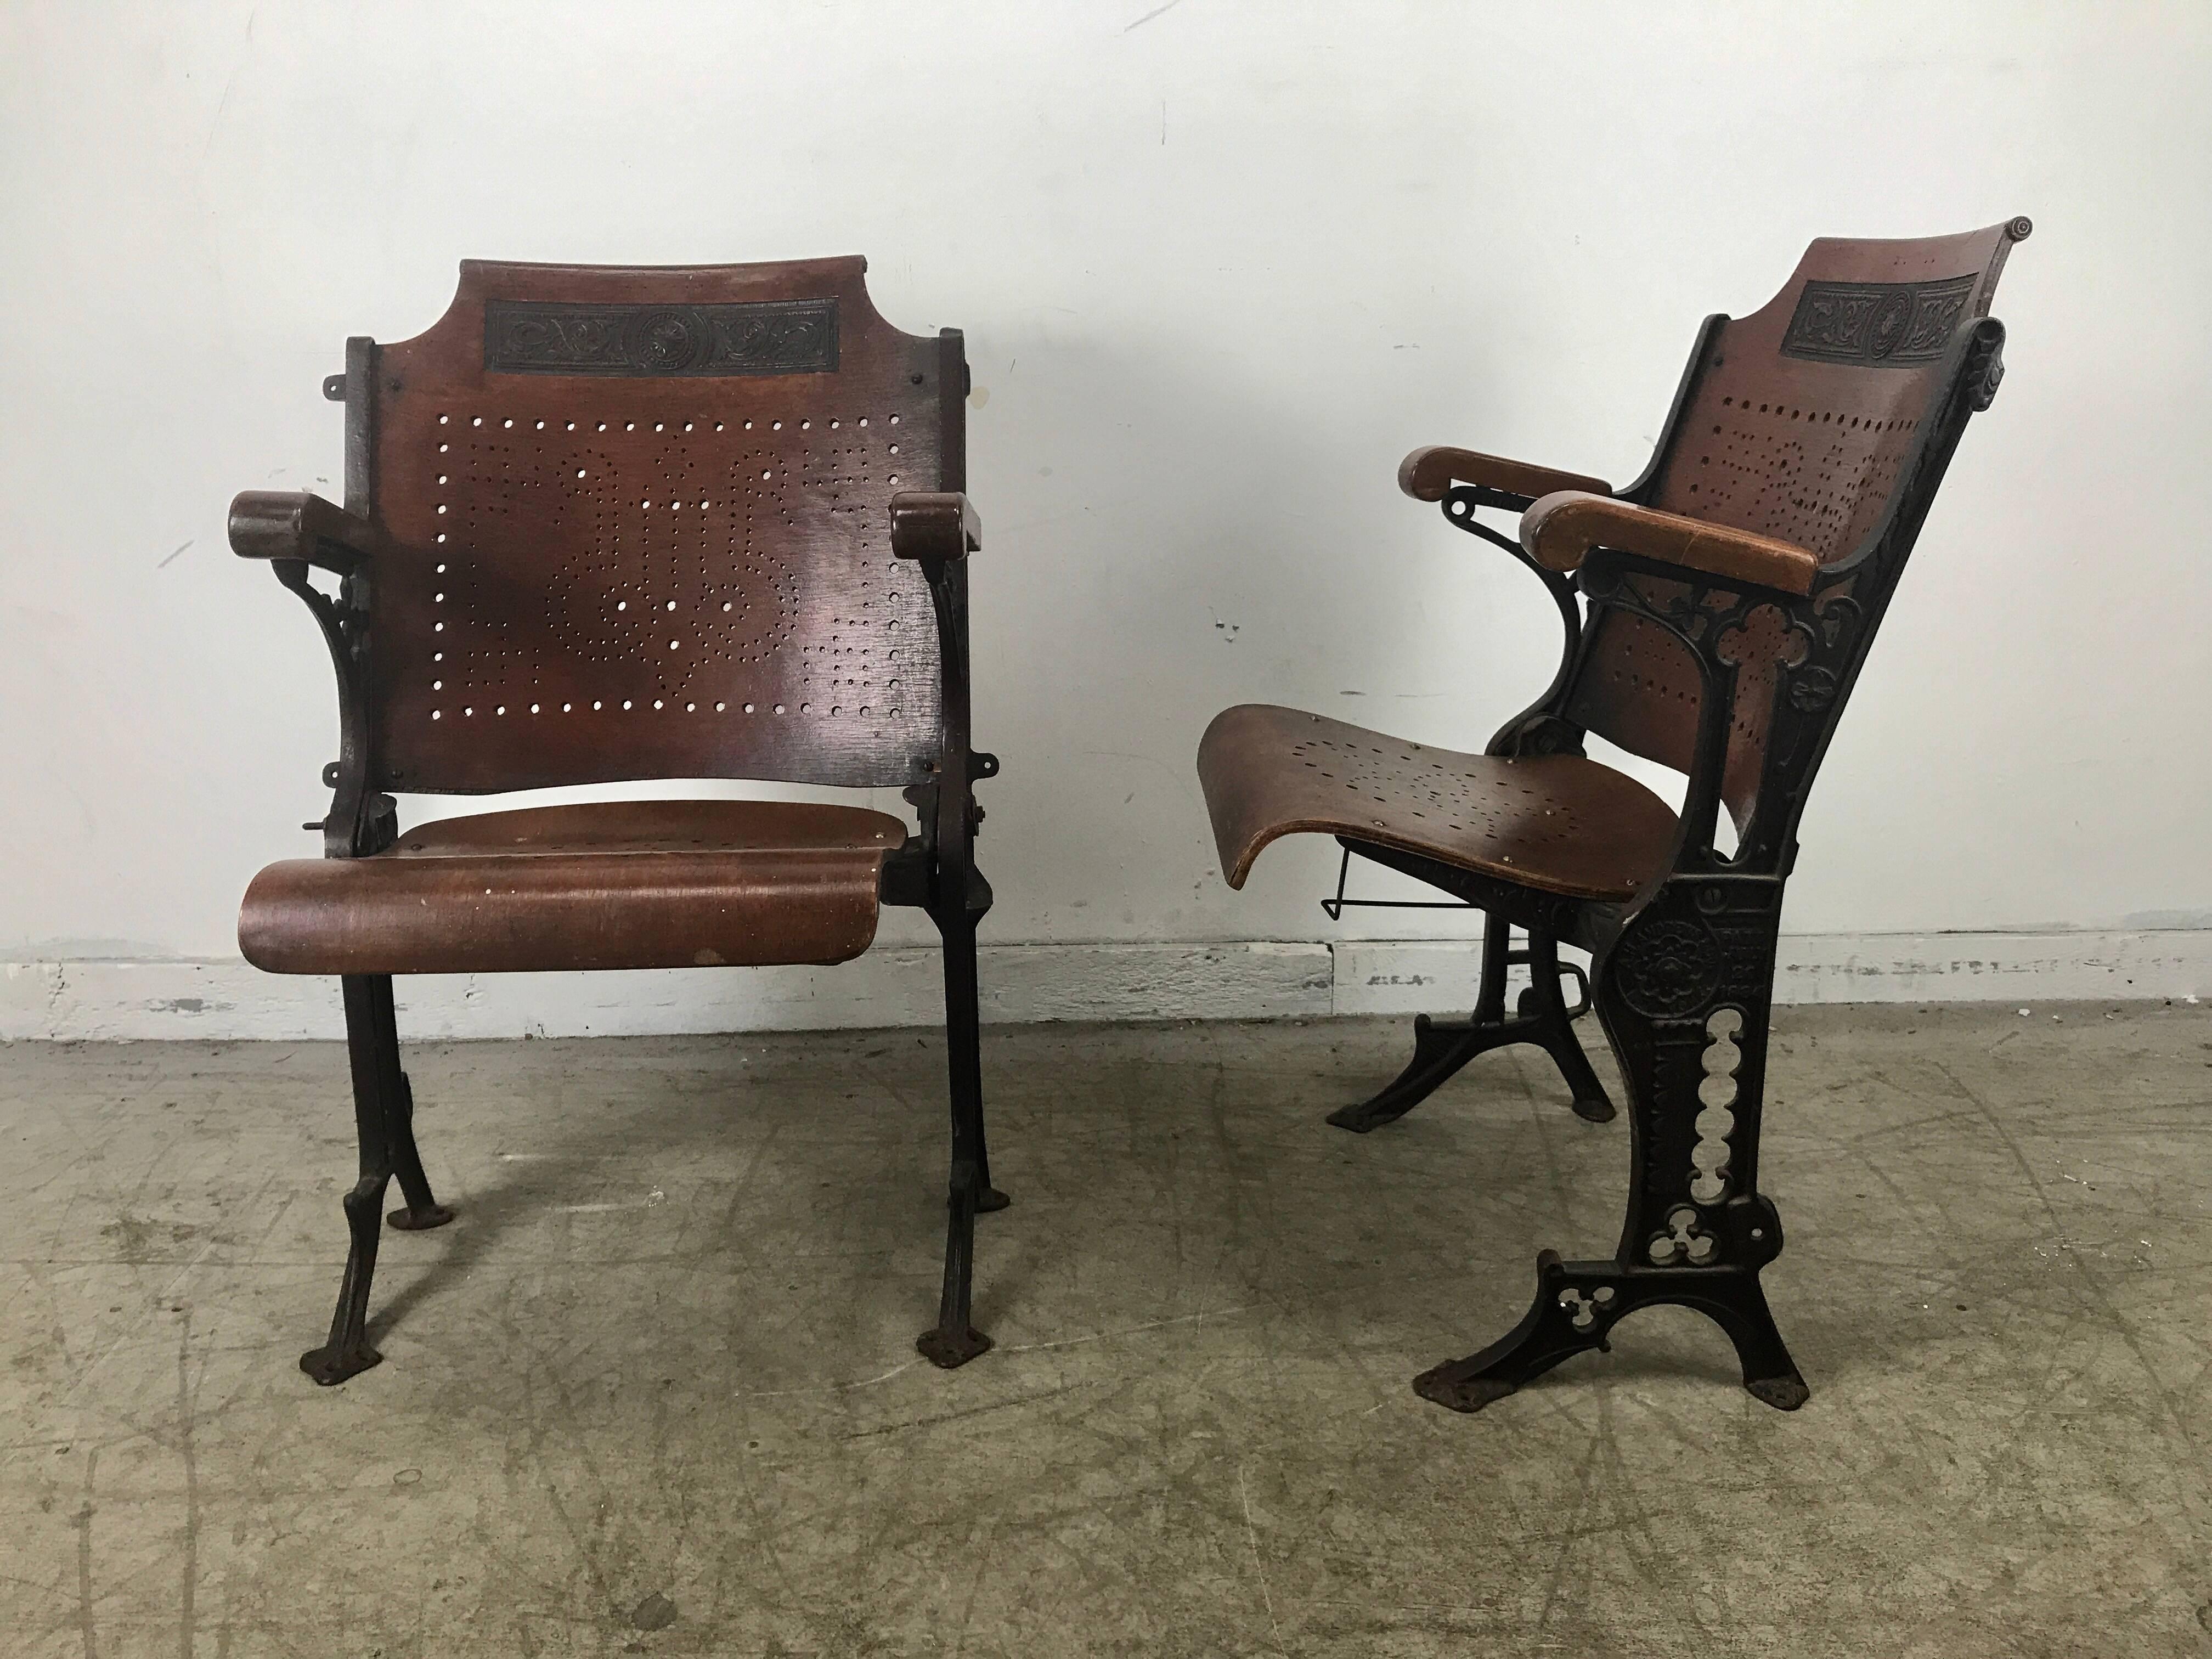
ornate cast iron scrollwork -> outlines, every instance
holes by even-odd
[[[1697,921],[1674,921],[1650,924],[1631,930],[1611,956],[1613,973],[1623,1000],[1638,1013],[1650,1019],[1679,1018],[1703,1008],[1722,981],[1723,965],[1713,936]]]
[[[1581,571],[1580,590],[1594,609],[1614,609],[1655,623],[1694,657],[1704,700],[1680,837],[1669,872],[1618,918],[1595,962],[1599,1012],[1628,1084],[1632,1146],[1631,1193],[1614,1258],[1573,1263],[1544,1252],[1534,1304],[1516,1329],[1476,1354],[1423,1373],[1414,1385],[1425,1396],[1462,1411],[1477,1409],[1577,1352],[1605,1346],[1611,1328],[1636,1308],[1665,1302],[1695,1307],[1712,1316],[1736,1346],[1748,1390],[1768,1405],[1792,1410],[1808,1396],[1769,1311],[1757,1274],[1783,1246],[1778,1213],[1757,1188],[1759,1133],[1779,908],[1799,811],[1840,699],[1847,691],[1967,413],[1987,393],[2002,344],[2002,329],[1986,321],[1973,329],[1951,382],[1951,401],[1899,482],[1883,532],[1858,554],[1830,568],[1808,597],[1771,592],[1613,552],[1594,552]],[[1734,853],[1723,855],[1713,837],[1737,692],[1756,670],[1772,673],[1766,746],[1756,796]],[[1779,629],[1751,626],[1762,609],[1779,616]]]
[[[1827,708],[1834,700],[1837,691],[1837,678],[1833,672],[1824,667],[1812,666],[1789,676],[1789,698],[1791,707],[1803,713],[1817,713]]]

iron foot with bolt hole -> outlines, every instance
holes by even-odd
[[[916,1351],[940,1370],[954,1370],[988,1351],[994,1346],[991,1338],[971,1327],[965,1327],[956,1332],[939,1328],[924,1333],[916,1341]]]
[[[1770,1407],[1790,1412],[1804,1405],[1810,1393],[1782,1341],[1753,1270],[1705,1268],[1656,1269],[1622,1267],[1613,1260],[1568,1262],[1549,1249],[1539,1255],[1537,1296],[1528,1313],[1508,1335],[1470,1357],[1435,1366],[1413,1379],[1414,1391],[1432,1402],[1462,1413],[1477,1412],[1577,1353],[1611,1350],[1607,1334],[1622,1317],[1641,1307],[1670,1304],[1694,1308],[1718,1323],[1737,1350],[1747,1391]]]

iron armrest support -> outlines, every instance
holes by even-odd
[[[952,562],[981,550],[980,519],[973,504],[964,493],[908,491],[895,495],[890,501],[892,551],[897,558],[925,562]]]
[[[1560,490],[1582,490],[1610,496],[1613,487],[1597,478],[1450,447],[1436,446],[1414,449],[1401,462],[1397,473],[1400,489],[1415,500],[1442,501],[1455,484],[1473,488],[1483,498],[1476,504],[1522,510],[1535,498]]]
[[[972,795],[975,781],[998,774],[998,757],[972,748],[967,553],[980,549],[980,519],[964,492],[902,492],[891,500],[894,556],[917,562],[930,590],[939,635],[944,742],[940,753],[916,757],[904,799],[917,808],[920,832],[916,841],[886,862],[881,892],[886,903],[919,903],[943,929],[974,927],[993,903],[990,887],[975,865],[973,843],[985,814]]]
[[[371,564],[377,536],[368,521],[310,493],[254,492],[241,493],[233,502],[228,520],[230,544],[240,556],[266,561],[280,583],[300,598],[313,615],[331,655],[337,683],[340,733],[340,757],[325,767],[322,781],[334,791],[330,811],[321,823],[307,825],[324,834],[325,857],[363,857],[389,845],[397,834],[396,805],[390,796],[371,788],[368,696]],[[320,592],[309,580],[310,568],[331,571],[343,578],[335,597]]]
[[[1488,541],[1533,572],[1544,585],[1559,613],[1563,629],[1563,647],[1559,667],[1541,696],[1495,733],[1486,752],[1497,755],[1579,754],[1582,750],[1583,729],[1559,717],[1555,708],[1570,679],[1583,627],[1583,615],[1572,580],[1539,564],[1516,541],[1477,520],[1477,508],[1502,506],[1518,511],[1522,500],[1483,485],[1460,484],[1450,488],[1443,497],[1443,515],[1455,527]]]

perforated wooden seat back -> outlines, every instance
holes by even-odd
[[[368,393],[372,458],[365,510],[389,536],[372,594],[374,744],[381,787],[471,793],[651,776],[745,777],[855,786],[905,783],[915,758],[937,752],[940,697],[936,628],[927,582],[889,548],[890,497],[901,490],[962,489],[963,371],[958,337],[921,338],[896,330],[874,310],[857,259],[642,270],[469,262],[447,315],[417,338],[349,354],[349,375]]]
[[[1809,549],[1831,566],[1860,550],[1896,505],[1903,470],[1947,388],[1945,368],[1961,322],[1986,315],[2008,252],[2027,227],[2015,221],[1966,234],[1906,240],[1815,240],[1782,290],[1759,312],[1711,327],[1688,370],[1673,441],[1630,498],[1665,511],[1776,538]],[[1655,623],[1613,610],[1594,623],[1564,712],[1570,720],[1637,754],[1686,772],[1695,745],[1700,678],[1695,660]],[[1783,625],[1778,611],[1753,617],[1723,793],[1740,825],[1748,823],[1756,794],[1771,703],[1774,649]],[[1637,579],[1655,593],[1667,584],[1649,577]]]

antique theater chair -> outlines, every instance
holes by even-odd
[[[970,748],[966,556],[980,544],[964,488],[966,369],[960,333],[908,337],[877,314],[858,258],[686,269],[465,263],[453,306],[427,334],[392,345],[356,337],[325,394],[346,404],[344,507],[307,495],[242,494],[230,511],[233,549],[270,568],[313,611],[336,665],[341,732],[322,858],[273,864],[251,883],[239,922],[244,956],[268,971],[341,976],[360,1148],[360,1180],[343,1201],[352,1241],[329,1339],[301,1364],[327,1385],[379,1362],[363,1332],[386,1182],[396,1176],[405,1202],[388,1219],[405,1231],[444,1224],[416,1148],[394,1018],[392,975],[843,963],[869,947],[882,902],[923,908],[942,933],[951,1107],[951,1212],[940,1320],[917,1345],[938,1365],[957,1366],[990,1345],[969,1322],[975,1215],[1007,1202],[990,1184],[981,1104],[975,932],[992,895],[974,862],[974,783],[998,763]],[[696,799],[539,806],[433,822],[402,833],[391,793],[471,794],[635,780],[740,779],[854,787],[902,786],[920,823],[851,805]]]
[[[1758,1140],[1778,921],[1808,789],[1969,416],[1989,406],[2001,376],[2002,325],[1986,314],[2007,252],[2030,228],[2019,219],[1968,234],[1912,240],[1815,240],[1780,294],[1751,317],[1706,320],[1650,467],[1628,488],[1449,447],[1416,450],[1400,469],[1403,490],[1530,566],[1559,604],[1566,645],[1553,684],[1476,756],[1421,745],[1283,707],[1237,706],[1212,721],[1198,761],[1225,877],[1239,887],[1261,848],[1286,833],[1313,831],[1487,912],[1480,990],[1470,1020],[1417,1023],[1414,1060],[1389,1089],[1330,1121],[1363,1133],[1403,1115],[1479,1052],[1511,1042],[1540,1042],[1559,1062],[1583,1116],[1612,1115],[1570,1023],[1594,1002],[1630,1095],[1631,1152],[1626,1218],[1613,1258],[1571,1261],[1541,1253],[1534,1307],[1502,1340],[1415,1379],[1424,1397],[1472,1412],[1578,1352],[1605,1346],[1613,1325],[1641,1306],[1678,1303],[1710,1315],[1734,1342],[1751,1393],[1786,1410],[1808,1396],[1765,1301],[1758,1274],[1784,1243],[1775,1206],[1756,1190]],[[1582,751],[1587,732],[1687,775],[1682,811]],[[1563,943],[1593,953],[1580,1007],[1566,1006],[1557,951]],[[1520,514],[1518,542],[1477,521],[1486,507]],[[1505,978],[1517,961],[1534,976],[1509,1018]],[[1736,833],[1732,848],[1717,831],[1723,805]]]

